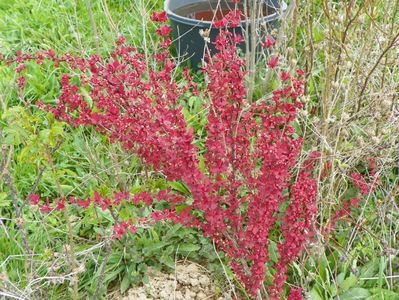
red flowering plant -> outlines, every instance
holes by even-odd
[[[177,83],[174,77],[176,66],[168,51],[170,28],[163,24],[157,31],[161,39],[161,49],[155,56],[156,65],[151,67],[139,51],[125,44],[124,38],[119,38],[115,51],[107,58],[95,55],[87,59],[68,55],[58,58],[52,53],[43,53],[36,57],[19,55],[19,62],[36,59],[39,63],[46,57],[58,63],[65,63],[72,70],[71,74],[63,74],[61,81],[61,93],[55,107],[47,107],[57,118],[75,126],[91,126],[139,157],[143,163],[164,176],[166,182],[179,182],[187,188],[189,196],[180,194],[171,189],[161,190],[156,195],[145,192],[132,196],[127,193],[116,194],[114,199],[103,199],[97,192],[92,199],[80,200],[73,198],[63,200],[53,208],[61,211],[68,202],[84,208],[92,203],[106,210],[119,205],[124,200],[151,206],[154,201],[167,203],[167,208],[152,214],[152,220],[168,220],[198,229],[229,257],[231,267],[251,296],[256,297],[264,280],[266,264],[269,260],[269,240],[272,230],[280,229],[282,239],[278,245],[278,262],[274,265],[275,275],[268,292],[270,299],[280,299],[289,265],[298,257],[313,234],[313,222],[317,212],[316,203],[316,184],[312,177],[313,166],[318,157],[312,157],[294,170],[304,141],[295,134],[294,123],[297,112],[303,106],[299,100],[303,92],[303,84],[300,71],[296,76],[278,69],[279,58],[275,56],[267,64],[281,79],[281,88],[273,92],[270,99],[249,103],[246,99],[244,60],[237,55],[236,43],[242,38],[226,30],[221,30],[215,44],[218,53],[210,58],[204,70],[209,82],[203,94],[204,106],[208,108],[204,154],[194,145],[195,133],[183,115],[181,104],[188,92],[198,93],[188,71],[184,71],[185,85]],[[114,237],[119,238],[129,231],[135,233],[135,225],[130,221],[124,221],[114,226]],[[233,12],[224,18],[224,26],[235,24],[237,15]],[[164,14],[160,13],[152,16],[152,21],[163,22],[167,19]],[[290,298],[300,299],[300,289],[291,291]],[[35,195],[30,195],[32,204],[38,204],[41,200]],[[46,199],[46,212],[52,209]],[[269,40],[266,47],[272,47],[274,41]],[[19,79],[21,89],[25,83],[24,79]],[[23,68],[19,65],[18,70],[23,74]]]
[[[355,197],[345,197],[342,201],[339,207],[334,211],[332,216],[329,219],[326,226],[320,229],[321,234],[328,240],[331,234],[339,221],[347,219],[351,214],[353,210],[359,208],[361,201],[375,191],[379,183],[379,177],[376,170],[376,163],[374,158],[368,158],[368,182],[366,181],[365,176],[357,172],[353,172],[350,176],[350,181],[353,187],[357,194]],[[326,175],[330,168],[330,164],[327,164],[322,171],[322,175]]]

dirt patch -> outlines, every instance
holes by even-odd
[[[168,274],[156,271],[149,272],[149,283],[143,286],[133,288],[128,291],[126,296],[121,299],[126,300],[153,300],[157,299],[168,300],[203,300],[207,299],[212,300],[223,300],[224,298],[216,294],[216,287],[208,273],[205,269],[198,265],[193,263],[185,263],[177,265],[174,273]]]

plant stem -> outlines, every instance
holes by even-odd
[[[111,249],[112,249],[110,241],[106,241],[105,244],[105,250],[106,252],[102,263],[100,272],[97,283],[96,289],[94,294],[92,300],[97,300],[99,295],[102,284],[104,280],[105,275],[106,267],[109,257],[111,253]]]
[[[91,0],[86,0],[86,4],[88,11],[91,24],[93,32],[95,44],[96,46],[96,52],[98,56],[100,54],[99,37],[97,28],[96,23],[94,18],[93,13],[91,2]]]
[[[69,245],[69,249],[65,248],[66,254],[70,264],[72,273],[77,269],[76,260],[74,256],[75,242],[74,244],[72,226],[66,207],[63,211],[63,213],[67,228],[68,239]],[[51,153],[46,146],[47,157],[53,173],[58,193],[63,199],[64,194],[60,185],[54,164]],[[73,288],[72,299],[75,300],[79,299],[78,284],[78,280],[74,277],[72,282]],[[79,275],[74,275],[77,276]]]

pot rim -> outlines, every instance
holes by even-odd
[[[175,13],[169,9],[169,3],[173,0],[165,0],[164,3],[164,10],[167,14],[170,19],[183,22],[188,25],[200,26],[202,25],[203,27],[207,26],[212,27],[213,23],[212,21],[206,21],[193,19],[182,16]],[[278,15],[278,10],[282,11],[283,12],[287,9],[287,5],[285,1],[281,1],[280,6],[280,8],[276,9],[275,13],[259,18],[256,20],[258,21],[260,20],[266,22],[272,21],[278,18],[279,14]],[[241,25],[245,25],[251,21],[247,19],[248,20],[245,20],[241,21]],[[201,0],[197,2],[207,2]]]

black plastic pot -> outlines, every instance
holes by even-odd
[[[211,21],[199,20],[185,16],[180,13],[183,7],[190,5],[195,5],[199,3],[209,3],[209,0],[165,0],[164,5],[164,9],[167,13],[168,17],[171,21],[171,25],[173,32],[175,46],[179,55],[185,57],[190,58],[192,68],[197,69],[202,60],[204,55],[205,41],[200,31],[208,30],[210,43],[207,44],[212,54],[215,50],[212,42],[213,42],[219,32],[219,29],[214,28]],[[285,2],[277,0],[261,0],[265,6],[273,12],[255,21],[265,25],[268,30],[278,27],[278,21],[282,12],[286,10],[287,6]],[[249,33],[251,29],[250,20],[243,20],[240,27],[234,29],[235,32],[243,35],[242,29],[248,28]],[[227,5],[233,5],[231,0],[219,0]],[[238,46],[245,52],[246,48],[245,42]]]

